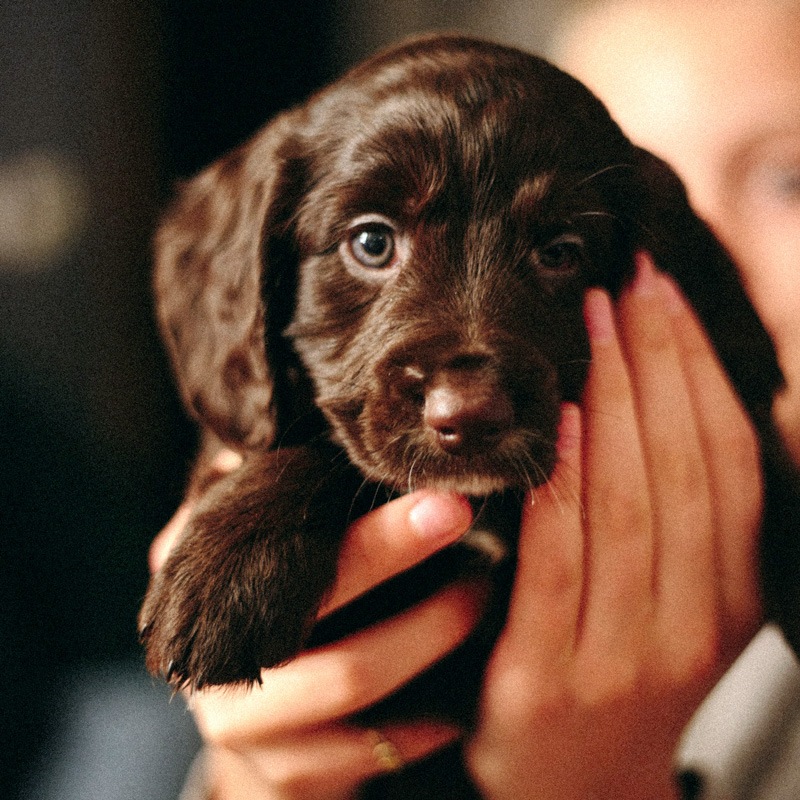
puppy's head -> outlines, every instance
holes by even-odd
[[[729,302],[748,308],[721,250],[689,210],[679,182],[663,164],[632,146],[585,87],[542,60],[511,49],[459,37],[437,36],[401,45],[366,62],[301,107],[282,115],[252,141],[189,182],[158,235],[156,283],[161,323],[188,407],[224,440],[238,447],[262,447],[319,434],[321,420],[368,478],[401,487],[445,486],[471,495],[541,483],[553,469],[559,402],[579,399],[588,364],[588,346],[581,313],[584,289],[595,284],[616,291],[630,272],[634,249],[646,246],[668,270],[710,283],[707,321]]]

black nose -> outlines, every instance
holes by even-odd
[[[506,394],[490,381],[483,380],[470,371],[440,374],[426,389],[423,416],[424,424],[441,448],[452,455],[467,455],[485,451],[494,446],[513,424],[514,416],[512,405]]]

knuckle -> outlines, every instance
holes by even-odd
[[[603,526],[608,532],[616,532],[622,537],[638,536],[652,528],[652,514],[649,503],[638,489],[630,485],[618,481],[599,487],[595,498],[598,526]]]
[[[502,709],[503,723],[510,730],[524,730],[554,721],[563,720],[575,705],[575,696],[573,692],[571,682],[563,677],[559,679],[550,676],[546,679],[526,667],[505,667],[501,675],[493,675],[492,680],[486,684],[491,687],[493,708]]]
[[[655,437],[651,448],[658,458],[658,471],[664,481],[689,498],[693,498],[705,495],[709,490],[708,475],[701,451],[687,448],[681,444],[695,439],[695,433],[676,421],[676,425],[672,427],[671,435],[666,431]],[[682,428],[685,433],[677,436],[674,433]]]
[[[230,731],[227,726],[218,724],[218,722],[212,718],[205,718],[201,719],[195,714],[195,720],[201,738],[206,745],[224,747],[233,745],[230,736]]]
[[[626,366],[621,356],[613,357],[609,353],[604,356],[593,355],[584,401],[587,411],[605,416],[606,425],[612,425],[615,419],[625,419],[620,414],[609,416],[606,410],[627,408],[631,402],[632,392],[628,371]]]
[[[331,671],[327,691],[329,692],[327,704],[331,709],[332,713],[338,716],[345,716],[363,705],[365,697],[370,697],[376,681],[375,666],[371,659],[361,656],[355,652],[351,652],[346,658],[338,659]]]
[[[563,554],[557,554],[548,560],[546,568],[536,570],[533,587],[537,596],[559,600],[572,598],[582,585],[583,581],[583,564]]]
[[[651,359],[676,348],[676,344],[673,329],[662,305],[656,296],[644,297],[635,293],[628,293],[623,296],[622,308],[624,321],[623,333],[629,354],[634,360],[641,358]]]
[[[666,353],[674,352],[676,348],[672,329],[661,315],[652,314],[647,316],[644,323],[638,326],[639,339],[642,349],[647,352],[650,358],[659,356]]]
[[[235,744],[236,723],[230,715],[216,712],[213,708],[209,708],[203,697],[196,696],[190,700],[190,706],[197,727],[204,742],[214,746],[227,747]]]

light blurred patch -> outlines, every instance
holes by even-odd
[[[66,257],[77,242],[84,228],[88,213],[88,192],[85,182],[77,170],[60,157],[46,152],[25,152],[0,164],[0,272],[34,272],[50,268]]]

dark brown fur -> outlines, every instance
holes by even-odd
[[[140,617],[149,668],[177,685],[196,686],[258,680],[260,670],[291,658],[308,637],[319,603],[333,580],[338,547],[348,521],[382,493],[443,485],[473,495],[521,491],[547,480],[553,468],[559,402],[580,397],[589,355],[580,309],[585,288],[599,284],[616,293],[631,273],[633,252],[646,248],[679,283],[697,309],[763,437],[768,490],[764,583],[771,610],[796,634],[797,592],[792,588],[797,549],[786,518],[796,510],[796,496],[770,424],[770,403],[782,380],[770,345],[723,250],[689,208],[681,184],[665,164],[630,143],[587,89],[545,62],[517,51],[460,37],[430,37],[401,45],[366,62],[300,107],[278,117],[249,143],[217,162],[184,187],[158,233],[156,284],[159,317],[185,402],[206,431],[244,454],[244,466],[205,495],[190,526],[150,588]],[[401,264],[380,269],[361,267],[346,254],[352,220],[376,214],[392,223],[401,252]]]

